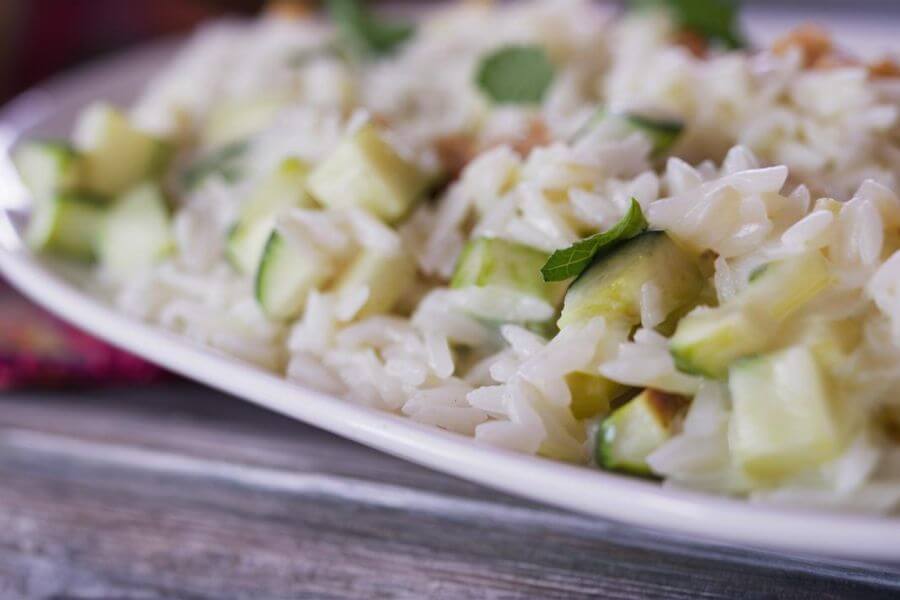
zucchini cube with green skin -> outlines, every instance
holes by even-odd
[[[327,208],[343,208],[356,207],[364,209],[388,223],[395,222],[405,216],[411,208],[424,194],[432,178],[416,165],[402,157],[382,136],[373,124],[364,125],[341,143],[333,153],[315,168],[309,177],[308,188],[314,198]]]
[[[367,290],[367,297],[363,307],[356,313],[356,318],[362,318],[391,311],[401,298],[409,289],[415,278],[416,272],[416,263],[409,253],[401,251],[394,253],[385,253],[367,249],[354,259],[337,281],[335,288],[339,304],[350,295],[356,293],[363,285]]]
[[[54,193],[71,191],[81,186],[84,174],[83,161],[80,153],[67,143],[54,141],[34,141],[25,143],[14,152],[13,160],[22,180],[35,198],[45,199],[51,197]]]
[[[796,312],[832,284],[833,280],[827,260],[818,252],[814,251],[779,261],[768,263],[753,279],[751,284],[733,300],[755,311],[775,323],[780,323]]]
[[[566,379],[572,398],[570,406],[573,416],[580,420],[590,418],[607,413],[613,401],[624,394],[628,390],[627,386],[611,380],[598,374],[577,371],[567,374]]]
[[[787,476],[800,470],[817,465],[836,456],[842,447],[839,423],[832,406],[827,383],[810,350],[800,346],[795,346],[770,355],[745,359],[734,364],[729,371],[728,384],[732,399],[732,414],[729,431],[729,445],[736,462],[750,475],[767,479]]]
[[[652,389],[646,389],[637,396],[618,408],[602,422],[599,429],[595,452],[598,465],[605,469],[619,471],[637,475],[650,476],[652,472],[646,461],[647,457],[664,443],[672,437],[677,416],[683,413],[690,401],[685,397]]]
[[[33,210],[25,236],[29,247],[36,251],[53,253],[66,258],[84,261],[92,261],[95,257],[95,247],[98,235],[105,216],[105,201],[88,194],[73,192],[60,192],[48,198],[38,199],[33,205]]]
[[[300,241],[288,238],[275,229],[271,233],[267,241],[256,272],[255,285],[255,296],[258,303],[268,317],[277,320],[290,320],[297,317],[302,311],[309,293],[325,284],[332,275],[332,266],[313,249]]]
[[[168,203],[159,185],[148,182],[135,188],[123,196],[109,209],[99,234],[97,247],[100,265],[105,274],[118,278],[124,278],[154,265],[174,250],[174,245]]]
[[[547,259],[547,254],[540,250],[521,244],[498,238],[477,238],[467,242],[460,255],[450,284],[452,288],[460,289],[470,287],[494,288],[536,298],[554,307],[558,306],[565,292],[566,282],[545,282],[542,277],[540,271]]]
[[[670,352],[678,369],[683,372],[715,379],[722,379],[727,375],[728,367],[735,361],[765,346],[771,338],[774,332],[767,331],[751,312],[737,308],[703,308],[697,309],[686,316],[679,322],[675,335],[670,339]]]
[[[597,260],[577,278],[565,294],[565,301],[558,324],[561,329],[572,323],[582,323],[600,315],[610,322],[621,322],[633,326],[641,323],[641,295],[643,286],[649,282],[657,286],[666,303],[667,313],[672,313],[694,303],[702,291],[705,280],[694,258],[679,247],[663,232],[647,232],[629,240],[610,253]]]
[[[264,248],[275,225],[276,217],[285,210],[295,207],[303,208],[314,206],[314,202],[305,189],[305,184],[309,170],[309,166],[299,159],[291,158],[283,161],[271,176],[264,181],[243,206],[238,220],[229,233],[226,250],[226,255],[233,266],[242,273],[252,273],[258,264]]]
[[[756,272],[747,288],[720,307],[697,309],[682,319],[670,341],[670,351],[678,368],[686,373],[697,374],[716,379],[724,379],[731,364],[738,359],[765,351],[778,336],[783,322],[830,285],[832,280],[827,262],[818,252],[812,252],[769,264],[763,269]]]
[[[95,192],[111,197],[117,196],[143,181],[156,178],[162,173],[173,151],[168,143],[135,128],[121,111],[107,104],[96,104],[87,108],[80,116],[75,128],[74,139],[77,147],[84,157],[84,174],[86,187]]]

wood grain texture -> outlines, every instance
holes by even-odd
[[[897,597],[900,592],[900,569],[835,562],[826,563],[689,542],[539,506],[417,467],[246,405],[233,399],[183,383],[147,390],[85,395],[8,396],[0,399],[0,598],[636,598],[796,598]]]

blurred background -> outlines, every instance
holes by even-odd
[[[266,0],[0,0],[0,103],[47,78],[78,65],[160,37],[187,33],[203,20],[225,16],[252,16],[265,8]],[[4,286],[0,278],[0,390],[23,386],[68,387],[78,384],[125,383],[167,376],[158,370],[134,358],[111,349],[53,319]],[[750,38],[766,44],[773,36],[805,21],[820,21],[839,30],[839,40],[862,54],[882,54],[886,48],[866,48],[866,34],[875,25],[893,35],[900,31],[900,0],[743,0]],[[381,4],[427,4],[395,1]]]
[[[264,2],[251,0],[0,0],[0,104],[41,81],[81,64],[160,37],[188,32],[203,20],[224,16],[252,15],[260,10]],[[0,391],[28,387],[74,389],[86,387],[141,383],[169,376],[155,367],[106,345],[68,326],[31,304],[4,284],[0,276]]]
[[[253,14],[263,5],[263,0],[0,0],[0,99],[5,99],[56,72],[90,59],[160,36],[187,31],[204,19],[227,14]]]
[[[0,101],[59,71],[79,63],[156,37],[188,31],[204,19],[225,15],[252,15],[262,9],[267,0],[0,0]],[[900,15],[900,0],[744,0],[743,5],[752,13],[781,16],[787,21],[794,21],[797,17],[815,19],[820,15],[847,17],[851,22],[854,18],[891,15],[891,27]],[[405,4],[428,4],[422,0]],[[379,4],[404,4],[394,1]]]

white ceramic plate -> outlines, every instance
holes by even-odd
[[[21,137],[66,136],[80,107],[97,97],[126,103],[171,53],[171,44],[131,53],[54,81],[15,100],[0,115],[0,272],[19,290],[54,313],[97,336],[178,373],[267,408],[419,464],[508,492],[568,509],[626,523],[725,542],[806,553],[894,561],[900,561],[900,520],[771,507],[701,494],[665,489],[654,483],[492,448],[464,437],[308,390],[254,367],[184,340],[159,328],[128,318],[80,288],[85,275],[30,254],[23,246],[19,234],[27,197],[8,159],[9,150]]]

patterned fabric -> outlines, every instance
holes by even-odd
[[[24,387],[67,388],[109,384],[146,383],[165,376],[162,370],[131,355],[113,348],[71,327],[32,305],[0,282],[0,391]]]

